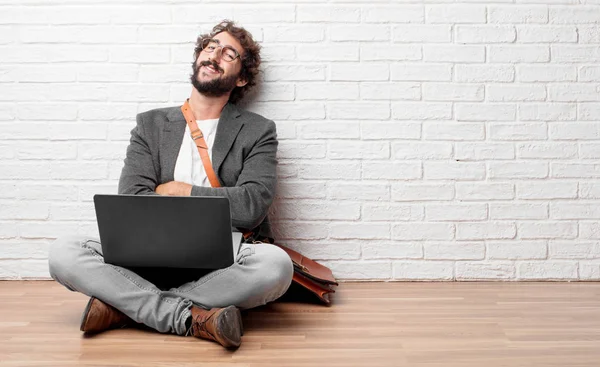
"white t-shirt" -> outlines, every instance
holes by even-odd
[[[190,134],[189,125],[186,128],[175,166],[174,175],[174,180],[198,186],[212,187],[205,172],[198,149]],[[208,120],[196,120],[198,127],[202,132],[208,148],[208,154],[212,163],[212,149],[215,138],[218,123],[219,119],[210,119]]]

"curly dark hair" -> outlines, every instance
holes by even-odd
[[[212,38],[216,35],[222,32],[227,32],[237,40],[242,46],[244,50],[243,55],[241,59],[242,65],[240,73],[240,77],[248,83],[242,87],[238,87],[234,88],[230,95],[229,102],[236,103],[242,99],[247,91],[255,85],[258,74],[261,61],[260,54],[260,45],[253,39],[251,34],[243,28],[236,26],[234,22],[229,20],[225,20],[213,27],[212,32],[198,36],[195,47],[194,54],[194,64],[202,50],[201,45],[204,38]]]

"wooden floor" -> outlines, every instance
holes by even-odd
[[[298,303],[291,298],[243,313],[245,330],[242,345],[237,351],[228,351],[214,343],[190,337],[161,334],[151,331],[135,329],[112,330],[93,337],[84,337],[79,330],[80,317],[88,297],[71,292],[54,282],[46,281],[0,281],[0,366],[303,366],[453,366],[484,367],[507,366],[600,366],[600,283],[344,283],[338,289],[331,308],[312,303]]]

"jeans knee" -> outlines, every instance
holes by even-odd
[[[292,282],[294,271],[294,267],[290,257],[285,251],[277,247],[278,255],[277,266],[280,278],[285,286],[284,293],[288,288]]]
[[[74,266],[77,264],[78,254],[81,250],[80,244],[82,240],[81,238],[73,237],[63,237],[55,240],[50,246],[48,258],[49,272],[52,278],[61,283],[68,282]]]
[[[260,247],[260,251],[257,247],[257,251],[261,256],[261,268],[264,269],[261,279],[266,283],[265,287],[275,290],[281,296],[290,287],[292,280],[294,271],[293,264],[289,256],[285,251],[274,245],[264,244],[266,245],[256,245]]]

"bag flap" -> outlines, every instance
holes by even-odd
[[[330,269],[320,264],[315,261],[304,256],[297,252],[279,244],[274,244],[287,252],[294,264],[296,270],[306,276],[316,281],[334,285],[338,285],[338,283],[334,277]]]

